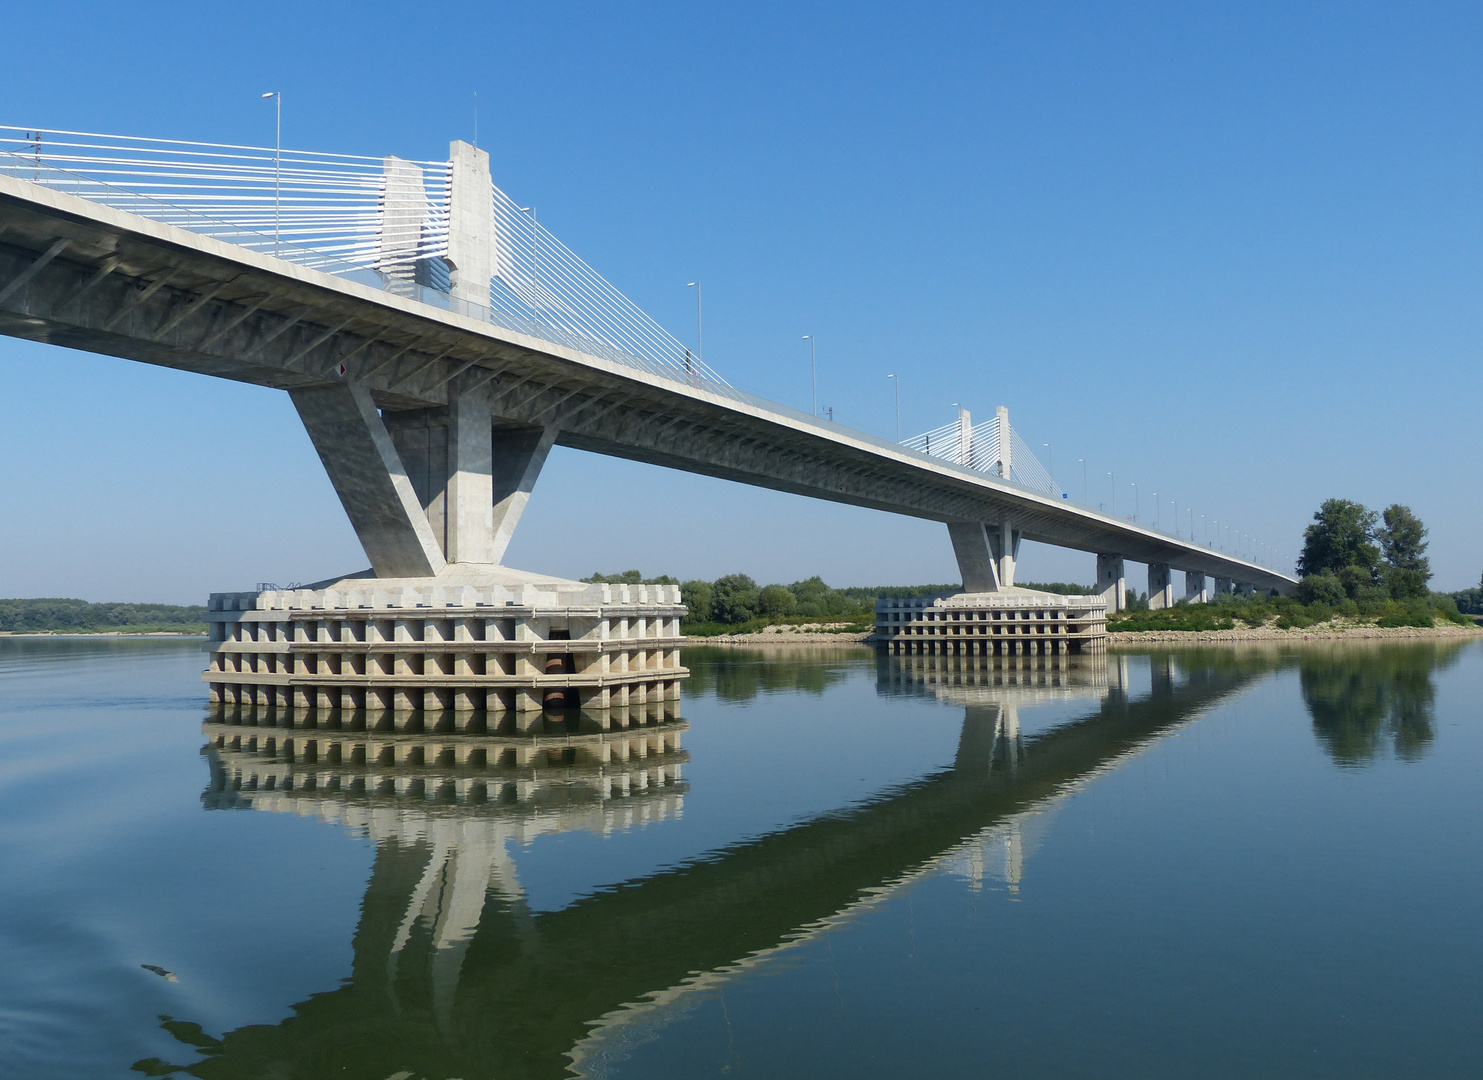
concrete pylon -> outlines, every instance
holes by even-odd
[[[1097,586],[1100,594],[1106,602],[1108,611],[1113,612],[1125,610],[1127,606],[1125,566],[1123,557],[1115,554],[1098,554],[1097,559]]]
[[[1166,563],[1148,563],[1148,600],[1150,609],[1155,610],[1169,608],[1174,605],[1174,599],[1171,567]]]
[[[1206,577],[1203,573],[1192,571],[1185,571],[1185,581],[1186,585],[1185,598],[1188,603],[1207,603],[1209,598],[1206,586]]]
[[[1232,579],[1218,576],[1214,578],[1215,584],[1215,595],[1218,597],[1228,595],[1232,592]]]
[[[423,227],[428,218],[429,202],[426,195],[421,168],[412,162],[389,155],[383,162],[383,185],[380,200],[380,213],[376,244],[375,268],[389,278],[394,293],[410,297],[415,279],[416,264],[421,248]]]
[[[1007,407],[999,406],[996,411],[998,434],[998,475],[1005,479],[1012,479],[1012,440]]]
[[[959,435],[958,464],[972,467],[972,424],[970,411],[960,406],[958,415]]]
[[[450,269],[450,295],[458,311],[458,304],[471,304],[486,310],[490,302],[490,282],[497,264],[495,248],[496,239],[493,210],[493,188],[487,152],[463,141],[453,141],[450,146],[449,228],[447,261]]]

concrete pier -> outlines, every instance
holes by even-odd
[[[1079,653],[1106,645],[1106,603],[1101,597],[1060,595],[1008,588],[997,592],[965,593],[929,598],[880,598],[875,605],[875,637],[878,646],[895,655],[949,655],[1000,656]]]
[[[1174,596],[1171,567],[1166,563],[1149,563],[1148,568],[1148,603],[1151,611],[1174,607]]]
[[[210,665],[203,675],[214,703],[270,707],[295,712],[298,724],[412,731],[434,728],[459,732],[525,730],[546,709],[610,710],[678,702],[680,681],[689,674],[679,662],[680,620],[684,613],[677,586],[591,585],[504,570],[493,583],[488,572],[465,575],[479,584],[462,584],[456,567],[434,579],[351,578],[320,588],[213,594],[208,609]]]

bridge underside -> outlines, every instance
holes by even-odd
[[[448,562],[498,565],[551,445],[560,445],[812,497],[948,523],[969,590],[990,590],[1013,585],[1013,558],[1022,538],[1186,571],[1225,580],[1289,592],[1293,580],[1271,571],[837,428],[811,424],[667,375],[644,372],[506,329],[0,176],[0,333],[289,391],[379,577],[435,576]]]

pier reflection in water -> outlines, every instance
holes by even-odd
[[[1471,902],[1483,889],[1483,821],[1473,812],[1482,751],[1483,647],[1451,643],[1226,647],[1074,656],[887,658],[856,648],[688,650],[684,708],[624,718],[553,714],[528,735],[364,730],[354,713],[224,712],[208,715],[202,747],[195,643],[0,641],[0,893],[0,1037],[6,1070],[36,1078],[171,1074],[231,1078],[670,1077],[939,1075],[994,1066],[1021,1075],[1274,1075],[1311,1061],[1310,1076],[1474,1075],[1483,1065],[1474,956],[1483,946]]]
[[[205,1055],[187,1069],[200,1077],[293,1076],[559,1076],[569,1067],[600,1075],[644,1032],[684,1008],[697,994],[875,903],[917,876],[946,868],[980,885],[986,876],[1017,885],[1045,817],[1070,788],[1271,669],[1266,657],[1186,670],[1169,663],[1146,696],[1130,699],[1116,660],[1054,656],[1030,658],[887,658],[878,667],[878,690],[889,695],[930,694],[965,710],[953,765],[849,810],[814,819],[542,913],[526,907],[508,846],[539,830],[627,828],[680,813],[682,794],[678,718],[639,731],[478,739],[461,751],[462,737],[409,738],[361,732],[319,732],[312,756],[241,723],[207,723],[212,775],[205,804],[307,814],[362,830],[377,840],[377,854],[354,943],[354,970],[346,985],[300,1003],[283,1023],[233,1030],[219,1040],[173,1018],[166,1026]],[[1076,702],[1081,716],[1028,739],[1009,718],[1027,704]],[[136,1068],[162,1074],[172,1067],[152,1060]]]

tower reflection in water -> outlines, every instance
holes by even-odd
[[[533,911],[524,901],[510,841],[563,830],[614,831],[674,819],[684,807],[682,721],[671,714],[625,730],[565,732],[510,738],[291,729],[221,717],[206,725],[212,773],[206,805],[306,814],[362,830],[377,841],[375,862],[355,932],[353,971],[343,985],[300,1002],[281,1023],[238,1028],[218,1039],[185,1021],[165,1019],[194,1063],[139,1062],[141,1073],[185,1072],[202,1077],[428,1077],[604,1075],[625,1056],[625,1048],[717,984],[882,899],[920,874],[944,870],[1015,886],[1047,816],[1073,787],[1271,669],[1270,658],[1255,656],[1202,666],[1157,659],[1149,691],[1130,694],[1125,666],[1093,658],[883,658],[877,672],[880,694],[930,695],[965,711],[953,764],[856,806],[817,817],[586,896],[553,911]],[[1053,728],[1028,733],[1020,715],[1031,704],[1058,703],[1070,710]]]

